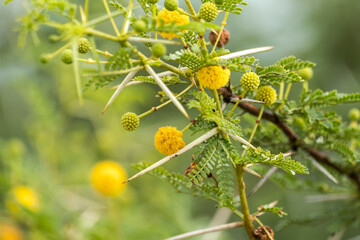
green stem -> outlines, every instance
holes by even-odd
[[[115,75],[120,75],[125,74],[130,72],[135,71],[143,70],[144,68],[144,66],[137,66],[129,69],[117,71],[102,72],[97,74],[89,74],[83,76],[85,77],[102,76]]]
[[[117,37],[100,31],[96,30],[92,28],[87,28],[86,31],[87,34],[90,34],[100,37],[113,41],[119,42],[120,39]]]
[[[130,24],[129,21],[132,15],[133,4],[133,0],[130,0],[129,2],[128,9],[123,26],[121,31],[121,35],[125,35],[127,33],[129,25]]]
[[[81,88],[81,80],[79,68],[79,63],[77,59],[78,54],[77,43],[77,39],[74,39],[73,42],[73,57],[74,59],[73,64],[73,68],[75,77],[75,81],[77,93],[79,100],[80,104],[84,103],[83,102],[83,100]]]
[[[71,45],[73,43],[70,41],[62,47],[57,50],[49,55],[50,58],[54,58],[56,56]]]
[[[241,101],[244,97],[247,92],[248,91],[243,91],[240,97],[239,98],[239,99],[233,107],[225,119],[226,120],[229,118],[236,108]]]
[[[152,9],[152,14],[155,19],[156,17],[156,8],[155,4],[153,4]],[[156,40],[157,38],[157,32],[156,31],[154,32],[155,38]]]
[[[183,71],[176,67],[166,63],[162,61],[160,61],[160,63],[159,67],[163,68],[164,69],[175,73],[185,77],[185,73]]]
[[[282,100],[283,99],[284,89],[284,82],[282,82],[280,83],[279,96],[279,100]]]
[[[260,123],[265,107],[265,105],[262,105],[262,109],[261,107],[259,114],[257,118],[256,123],[254,127],[251,135],[248,141],[250,144],[252,140]],[[241,158],[244,158],[246,154],[247,150],[244,150],[241,156]]]
[[[289,84],[288,82],[288,85],[286,89],[285,95],[284,96],[284,100],[287,100],[289,94],[292,86],[292,85],[291,81]]]
[[[212,89],[212,93],[216,103],[218,111],[219,111],[221,118],[224,118],[222,110],[221,105],[219,98],[219,95],[216,89]]]
[[[183,133],[187,130],[194,124],[196,120],[195,118],[195,121],[191,121],[186,127],[181,130],[182,134]]]
[[[185,2],[188,8],[191,15],[196,16],[196,13],[190,1],[191,0],[185,0]]]
[[[152,108],[146,112],[143,113],[138,116],[140,118],[142,118],[154,112],[163,107],[172,102],[173,101],[169,100],[157,106]],[[175,96],[177,98],[183,95],[184,94],[194,86],[193,84],[190,84],[188,87],[181,92]]]
[[[245,187],[243,179],[245,170],[241,166],[237,165],[235,168],[237,184],[238,188],[241,206],[243,217],[244,227],[248,235],[250,240],[255,240],[254,234],[253,233],[254,227],[251,218],[248,205],[246,196]]]
[[[303,89],[307,92],[309,88],[308,83],[308,81],[304,81],[303,84]]]
[[[279,110],[281,110],[282,109],[284,105],[286,100],[287,100],[289,94],[292,86],[292,85],[291,81],[290,83],[288,83],[285,93],[284,98],[281,104],[278,109]]]
[[[117,11],[111,13],[110,14],[101,16],[92,20],[87,22],[84,26],[88,27],[89,26],[95,25],[101,23],[117,16],[121,15],[121,12]]]
[[[220,30],[218,34],[218,36],[211,52],[212,54],[215,51],[216,47],[217,46],[219,41],[220,41],[221,35],[223,31],[225,26],[226,26],[226,22],[229,15],[229,12],[226,12],[221,26]]]

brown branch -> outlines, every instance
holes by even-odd
[[[295,131],[291,128],[283,121],[273,112],[265,110],[261,118],[269,121],[276,125],[288,138],[290,143],[293,150],[298,150],[296,149],[301,148],[304,150],[315,159],[315,160],[328,166],[340,173],[345,175],[353,181],[356,185],[360,192],[360,175],[354,170],[346,170],[331,162],[328,155],[324,152],[318,149],[313,148],[304,144],[304,142]],[[259,116],[260,108],[248,103],[240,102],[238,106],[240,108],[254,116]],[[225,102],[235,103],[237,96],[232,94],[231,90],[227,87],[225,87],[220,89],[222,95]]]

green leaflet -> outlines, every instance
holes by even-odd
[[[217,110],[216,105],[214,99],[209,96],[204,92],[198,91],[193,91],[192,93],[195,97],[195,99],[189,101],[188,106],[190,108],[197,108],[201,114],[203,120],[210,122],[215,122],[222,131],[236,135],[242,135],[240,126],[234,123],[229,121],[222,118]]]
[[[275,166],[289,173],[293,174],[297,173],[302,174],[307,174],[309,173],[307,167],[304,166],[298,162],[294,160],[289,157],[285,157],[282,153],[276,155],[271,153],[270,151],[265,151],[258,147],[256,151],[250,148],[248,148],[248,153],[247,157],[243,160],[242,164],[245,165],[252,163],[253,164],[264,164],[268,165]]]
[[[170,76],[166,76],[160,79],[165,83],[165,84],[170,86],[182,83],[186,83],[186,82],[179,80],[181,79],[177,76],[172,75]],[[150,83],[155,84],[157,84],[154,79],[150,76],[138,76],[134,78],[133,81],[138,81]]]
[[[299,105],[303,107],[307,106],[311,108],[318,108],[336,105],[337,104],[349,103],[360,102],[360,93],[354,93],[350,94],[338,93],[337,90],[329,91],[330,92],[325,92],[319,89],[318,89],[314,91],[303,92],[300,99]]]

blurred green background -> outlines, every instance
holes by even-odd
[[[47,36],[54,33],[52,29],[44,27],[40,32],[41,44],[36,46],[29,40],[24,49],[19,49],[17,43],[18,34],[15,30],[19,26],[16,19],[23,14],[25,1],[15,1],[7,6],[0,5],[0,201],[0,221],[7,222],[9,218],[17,219],[29,239],[160,239],[207,226],[216,209],[213,202],[177,193],[168,185],[150,176],[145,176],[129,184],[123,195],[115,199],[107,199],[96,193],[89,184],[89,173],[94,163],[101,160],[112,159],[122,164],[130,175],[134,174],[131,164],[145,160],[153,162],[163,157],[153,146],[153,137],[159,126],[170,125],[183,128],[187,123],[180,113],[171,105],[142,119],[139,129],[134,133],[128,133],[121,128],[120,119],[125,112],[131,111],[139,114],[159,104],[159,99],[154,97],[159,89],[155,86],[143,85],[126,89],[104,115],[100,114],[113,91],[107,88],[97,90],[89,89],[85,91],[85,101],[83,105],[78,104],[71,66],[66,66],[57,59],[46,65],[40,64],[39,54],[56,50],[58,46],[47,42]],[[262,65],[272,64],[281,58],[291,55],[318,63],[309,86],[326,90],[337,89],[341,92],[360,92],[360,2],[356,0],[340,1],[332,0],[302,1],[260,0],[249,2],[240,16],[231,16],[226,27],[231,32],[231,41],[226,47],[232,51],[263,46],[275,46],[274,50],[256,55]],[[293,218],[302,218],[321,208],[322,204],[306,203],[305,198],[309,193],[297,193],[284,190],[269,182],[249,200],[250,207],[254,210],[261,204],[279,200],[279,205]],[[10,189],[17,184],[27,184],[38,192],[42,208],[41,214],[35,217],[31,212],[12,214],[6,207]],[[275,233],[276,239],[326,239],[329,234],[326,221],[308,226],[292,225]],[[167,167],[182,173],[192,160],[188,155],[167,164]],[[247,239],[243,229],[235,229],[224,232],[219,239]],[[97,16],[103,12],[101,1],[91,1],[92,16]],[[275,228],[282,220],[270,215],[262,218],[264,223]],[[360,239],[360,230],[350,229],[342,239]],[[112,43],[98,41],[98,48],[105,50],[117,49]],[[255,185],[258,179],[247,175],[248,189]],[[348,105],[338,110],[347,118],[347,110],[355,105]],[[103,28],[112,33],[112,29],[104,23]],[[184,140],[189,141],[192,136],[186,135]],[[201,1],[194,1],[197,9]]]

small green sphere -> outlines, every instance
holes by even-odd
[[[44,64],[48,63],[51,59],[52,58],[48,55],[50,54],[42,54],[40,57],[40,62]]]
[[[206,2],[200,7],[199,14],[200,18],[206,20],[204,21],[210,22],[216,19],[216,18],[218,14],[218,10],[215,4],[211,2]]]
[[[161,43],[157,43],[153,45],[151,49],[152,54],[154,57],[159,58],[165,55],[167,51],[166,46],[163,44]]]
[[[61,61],[66,64],[71,64],[73,61],[73,54],[71,50],[69,49],[67,49],[63,51],[61,55]]]
[[[159,0],[148,0],[148,3],[153,4],[157,3]]]
[[[242,86],[245,91],[252,91],[258,88],[259,84],[260,84],[260,80],[257,74],[253,72],[249,72],[247,73],[246,73],[242,76],[240,81]]]
[[[90,48],[90,44],[88,40],[89,39],[84,38],[80,38],[79,40],[78,38],[78,52],[82,54],[86,54],[89,50]]]
[[[355,108],[352,108],[349,112],[349,117],[351,121],[358,121],[360,118],[360,113],[359,109]]]
[[[220,5],[224,3],[224,0],[215,0],[215,4],[216,4]]]
[[[124,129],[128,131],[135,131],[138,126],[139,126],[140,120],[138,116],[135,113],[129,112],[123,115],[121,119],[121,123]]]
[[[277,96],[275,89],[274,89],[270,86],[264,86],[260,88],[259,88],[256,94],[256,99],[263,102],[267,105],[271,105],[274,103],[275,103]]]
[[[313,76],[313,69],[309,67],[308,68],[304,68],[297,71],[298,75],[303,79],[306,81],[311,79]]]
[[[60,40],[60,36],[53,34],[49,36],[49,40],[51,43],[55,43],[59,41]]]
[[[175,11],[177,9],[179,4],[178,0],[165,0],[164,5],[165,8],[169,11]]]
[[[147,29],[147,27],[146,22],[145,22],[142,20],[136,20],[133,24],[132,26],[135,31],[139,33],[145,32]]]

